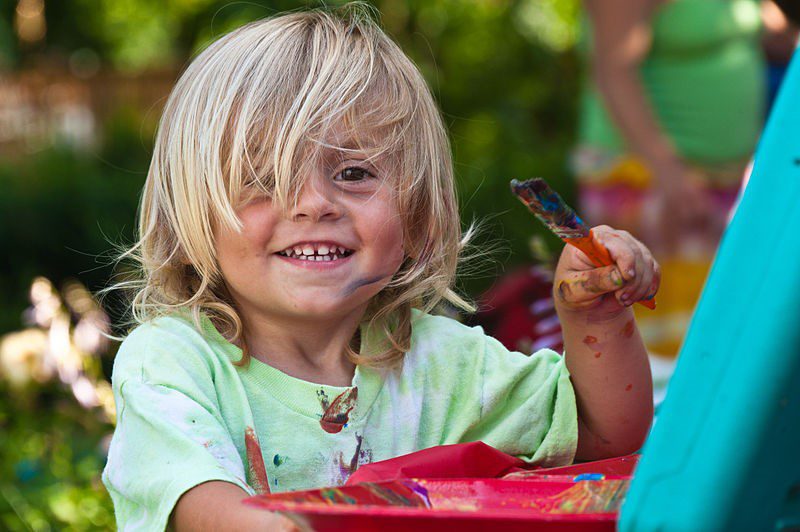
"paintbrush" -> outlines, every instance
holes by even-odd
[[[595,239],[593,233],[589,227],[542,178],[535,178],[521,182],[515,179],[511,180],[511,188],[514,193],[540,221],[544,223],[552,232],[566,243],[574,246],[586,254],[595,266],[602,267],[614,264],[607,249]],[[651,298],[637,302],[651,309],[655,309],[655,300]]]

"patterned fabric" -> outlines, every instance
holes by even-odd
[[[487,334],[501,342],[508,349],[528,354],[546,348],[559,352],[563,351],[563,339],[560,323],[556,314],[552,297],[552,289],[553,275],[551,270],[543,266],[530,266],[512,272],[500,278],[496,284],[480,297],[478,306],[479,310],[471,319],[474,323],[483,327]]]

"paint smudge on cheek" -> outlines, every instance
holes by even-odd
[[[621,335],[626,338],[631,338],[635,331],[635,321],[632,319],[626,323],[621,332]]]
[[[250,484],[257,493],[262,494],[270,493],[269,482],[259,442],[257,437],[252,427],[245,428],[245,442],[248,466],[248,479]]]
[[[595,358],[600,358],[602,355],[602,353],[598,351],[599,352],[595,352],[594,355]]]
[[[353,387],[336,397],[332,403],[328,404],[328,400],[323,390],[319,390],[318,394],[323,410],[323,414],[320,423],[321,428],[327,432],[332,434],[340,432],[349,421],[349,414],[355,406],[358,394],[358,387]]]

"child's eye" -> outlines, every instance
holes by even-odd
[[[347,167],[338,173],[334,178],[335,180],[352,182],[357,181],[362,181],[369,178],[375,178],[374,174],[363,168],[359,167]]]

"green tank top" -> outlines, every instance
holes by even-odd
[[[697,163],[722,163],[746,158],[752,153],[762,126],[765,93],[764,64],[759,44],[760,18],[758,2],[753,0],[672,0],[657,7],[651,22],[652,43],[650,52],[640,68],[641,81],[662,127],[683,157]],[[617,152],[624,152],[625,144],[595,88],[588,82],[582,95],[579,141],[582,145],[594,146]],[[591,28],[585,22],[581,46],[584,54],[588,58]]]

